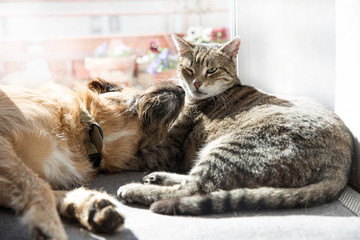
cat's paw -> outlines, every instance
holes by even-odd
[[[185,175],[178,174],[165,172],[154,172],[148,175],[143,178],[144,184],[151,184],[163,186],[172,186],[177,184],[181,184],[185,179],[186,181],[187,176]]]
[[[162,200],[154,202],[150,207],[149,210],[155,213],[167,215],[178,215],[179,208],[178,210],[179,199],[165,199],[167,200]]]
[[[149,188],[147,188],[152,186],[150,185],[145,185],[138,183],[131,183],[133,184],[128,184],[120,187],[117,192],[117,197],[118,195],[119,199],[127,203],[139,203],[147,205],[149,205],[156,200],[151,196],[151,190],[149,193]]]
[[[164,185],[164,180],[166,179],[164,173],[160,172],[154,172],[148,175],[143,178],[144,184],[151,184],[160,185]]]
[[[69,192],[63,204],[62,209],[62,215],[67,218],[79,221],[85,227],[94,232],[105,233],[113,233],[122,229],[124,224],[124,218],[120,211],[119,207],[120,203],[115,199],[111,196],[104,192],[100,192],[81,188]]]

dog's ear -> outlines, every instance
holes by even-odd
[[[92,79],[88,84],[88,88],[93,91],[98,92],[96,93],[100,94],[108,92],[112,92],[121,91],[122,89],[122,87],[118,84],[109,82],[100,78],[94,78],[96,79]]]

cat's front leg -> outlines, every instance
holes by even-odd
[[[181,195],[186,194],[184,190],[185,189],[181,189],[181,185],[167,186],[150,185],[146,185],[139,183],[131,183],[133,184],[128,184],[120,187],[117,192],[117,196],[122,200],[128,203],[139,203],[149,205],[156,201],[163,199],[175,198]]]
[[[68,192],[66,191],[54,191],[56,198],[58,211],[62,217],[79,222],[83,226],[94,232],[107,233],[113,233],[122,229],[124,224],[124,218],[119,209],[120,203],[113,197],[104,192],[101,192],[84,188],[79,188]]]
[[[144,177],[143,180],[145,184],[152,184],[166,186],[170,186],[183,183],[188,179],[188,175],[178,174],[174,173],[162,172],[154,172]]]

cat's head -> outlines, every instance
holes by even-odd
[[[233,86],[240,83],[236,73],[236,58],[241,41],[240,37],[236,37],[224,44],[217,44],[213,43],[209,44],[194,44],[183,39],[173,34],[173,39],[180,56],[178,67],[178,71],[180,78],[180,83],[186,93],[186,100],[189,102],[196,102],[200,100],[215,96],[223,92]]]

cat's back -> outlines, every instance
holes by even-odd
[[[253,107],[246,112],[239,114],[237,120],[241,122],[243,127],[264,127],[264,132],[269,132],[273,133],[279,131],[279,134],[283,133],[278,129],[283,129],[291,132],[295,132],[302,136],[306,136],[310,134],[324,138],[328,135],[340,135],[349,138],[349,133],[343,121],[333,112],[325,106],[310,98],[298,97],[276,97],[261,93],[267,97],[268,101]]]
[[[200,104],[197,123],[191,135],[196,138],[196,142],[209,142],[228,134],[247,134],[265,138],[271,141],[288,138],[288,141],[307,141],[319,143],[323,142],[325,146],[328,138],[332,139],[336,138],[344,140],[348,145],[351,141],[349,133],[345,125],[336,114],[321,104],[309,98],[298,98],[286,99],[277,97],[263,93],[250,86],[236,86],[217,98],[216,101],[210,101]]]
[[[351,161],[352,140],[350,134],[345,125],[334,113],[324,106],[310,99],[297,99],[287,100],[262,93],[250,87],[245,87],[229,93],[228,98],[233,97],[232,105],[220,107],[215,104],[207,111],[203,110],[198,116],[198,121],[185,143],[186,159],[194,159],[196,155],[203,156],[213,152],[219,155],[234,159],[245,158],[247,163],[240,160],[234,164],[253,177],[249,179],[238,181],[244,187],[268,186],[291,187],[308,184],[312,182],[316,172],[321,171],[325,165],[331,165],[336,169],[348,169]],[[274,173],[282,177],[284,181],[273,180]],[[299,173],[295,169],[305,169]]]

